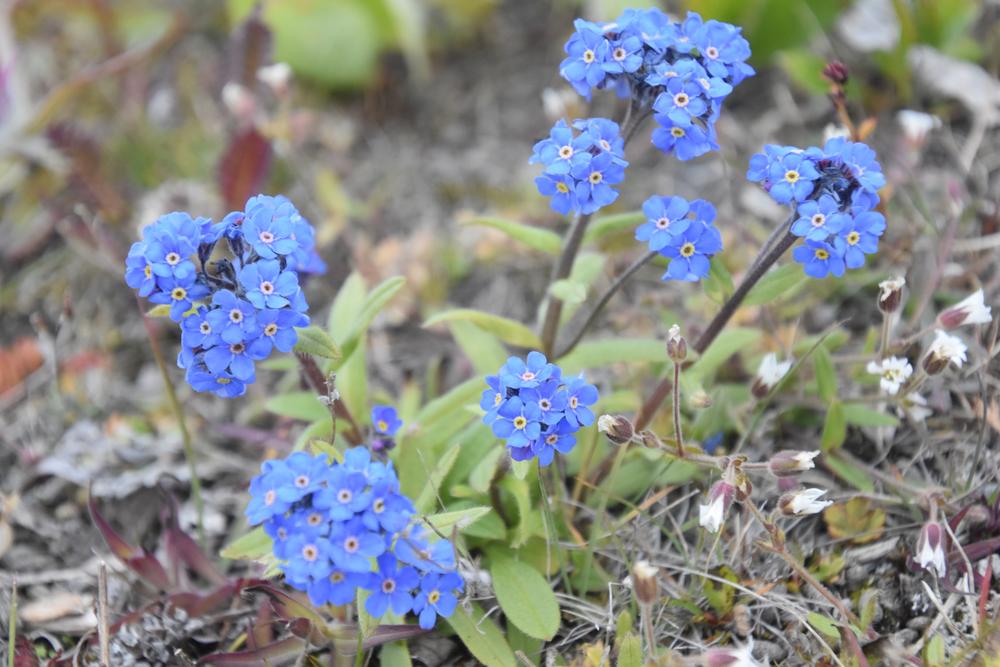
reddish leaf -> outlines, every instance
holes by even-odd
[[[183,563],[196,572],[207,581],[214,584],[226,584],[227,579],[198,545],[193,538],[181,529],[177,517],[176,500],[168,494],[170,502],[164,512],[163,520],[166,526],[164,535],[167,552],[171,557]]]
[[[18,635],[14,643],[13,667],[40,667],[40,663],[36,653],[35,648],[30,640],[26,637]]]
[[[139,549],[128,544],[110,525],[99,512],[92,496],[88,500],[89,511],[93,522],[98,529],[112,553],[128,567],[138,574],[141,578],[160,590],[171,590],[173,587],[170,582],[166,571],[158,560],[144,549]]]
[[[254,128],[250,127],[237,133],[232,140],[221,160],[218,172],[218,185],[227,205],[231,209],[241,209],[248,198],[261,190],[269,169],[272,155],[272,147],[269,141]]]
[[[951,518],[948,522],[951,529],[951,533],[956,533],[959,525],[963,518],[973,505],[969,504],[964,507]]]
[[[237,597],[245,588],[267,582],[260,579],[236,579],[226,583],[210,593],[203,595],[191,592],[185,592],[174,594],[168,598],[169,605],[184,609],[190,616],[195,617],[201,616],[216,609]]]
[[[261,18],[261,8],[259,4],[247,15],[247,18],[235,29],[230,39],[229,50],[229,81],[237,82],[251,90],[257,85],[256,72],[271,60],[272,33]]]
[[[270,643],[274,640],[273,626],[273,615],[271,605],[260,605],[256,619],[247,638],[247,643],[253,648],[266,645]]]
[[[992,579],[992,562],[988,561],[982,578],[983,580],[980,589],[980,597],[978,607],[979,627],[985,627],[987,615],[987,605],[990,595]]]
[[[197,661],[197,665],[209,665],[219,667],[274,667],[277,661],[286,661],[291,662],[303,653],[309,645],[306,641],[297,637],[290,637],[270,644],[266,646],[245,651],[229,653],[217,653],[206,656]]]

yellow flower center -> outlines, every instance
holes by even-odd
[[[373,510],[377,515],[383,512],[385,508],[385,503],[383,499],[379,498],[373,502]]]
[[[270,323],[265,326],[263,331],[264,335],[269,336],[267,337],[272,337],[277,333],[278,327],[276,323]]]
[[[566,184],[562,182],[557,182],[556,187],[557,191],[563,194],[569,193],[570,189]]]
[[[265,495],[264,500],[265,506],[271,506],[275,502],[276,498],[276,490],[269,490]]]
[[[582,57],[583,61],[588,64],[592,63],[595,59],[595,55],[593,51],[589,49],[584,51]]]
[[[680,138],[685,136],[685,132],[682,128],[674,126],[670,130],[670,134],[675,138]]]
[[[384,420],[378,420],[376,426],[378,430],[384,432],[388,430],[388,425],[386,421]]]
[[[217,384],[222,385],[228,385],[231,381],[231,379],[223,377],[220,377],[216,379]]]
[[[573,154],[573,148],[567,144],[566,146],[562,146],[559,150],[559,156],[564,159],[569,159]]]
[[[829,252],[822,248],[817,248],[814,253],[814,258],[826,261],[829,257]]]
[[[440,592],[437,590],[433,590],[428,596],[428,602],[431,604],[436,604],[439,600],[441,596]]]
[[[555,445],[558,441],[558,435],[554,434],[553,434],[546,437],[546,443],[550,445]]]
[[[502,394],[498,393],[496,393],[494,398],[494,402],[495,406],[500,404],[503,400],[503,398]]]
[[[515,428],[519,430],[524,429],[527,424],[527,419],[522,416],[518,416],[513,420],[513,424]]]
[[[849,245],[856,245],[860,240],[860,234],[856,231],[852,231],[847,235],[846,240]]]
[[[682,92],[675,95],[674,98],[675,105],[679,107],[685,107],[689,101],[689,96],[685,93]]]
[[[345,576],[343,572],[336,571],[331,574],[329,578],[332,583],[340,583],[345,580]]]
[[[823,225],[825,221],[825,215],[820,213],[816,213],[811,219],[811,224],[815,227],[819,227]]]
[[[144,275],[147,279],[152,277],[152,270],[151,265],[147,264],[144,268]]]
[[[304,559],[311,562],[315,560],[318,556],[318,549],[313,545],[305,545],[302,550],[302,555]]]
[[[181,301],[185,299],[187,295],[186,289],[182,287],[175,287],[171,292],[171,298],[176,301]]]
[[[577,397],[575,396],[574,396],[569,399],[569,406],[574,409],[578,407],[579,402]]]
[[[795,184],[800,178],[800,174],[795,170],[787,170],[783,178],[789,183]]]
[[[603,173],[596,171],[591,172],[588,179],[591,184],[596,184],[600,183],[603,179]]]
[[[695,254],[695,247],[693,243],[687,242],[681,247],[679,251],[682,257],[688,258]]]

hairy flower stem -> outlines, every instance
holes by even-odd
[[[202,493],[201,481],[197,471],[196,458],[192,440],[187,426],[183,409],[178,399],[152,323],[146,315],[138,295],[136,301],[148,337],[155,361],[160,371],[171,407],[175,415],[181,435],[183,449],[191,480],[191,491],[196,510],[198,538],[203,547],[207,546],[204,528],[204,504]]]
[[[770,544],[766,548],[780,557],[798,576],[812,587],[832,604],[848,622],[863,630],[861,621],[852,611],[847,608],[841,600],[809,572],[807,568],[788,552],[785,546],[784,536],[778,527],[764,516],[749,498],[744,504],[767,531],[770,537]]]
[[[772,247],[760,261],[754,264],[743,280],[694,344],[693,349],[700,354],[704,353],[729,321],[750,291],[772,266],[795,242],[799,238],[787,231],[784,236]],[[643,403],[636,417],[634,430],[641,431],[645,429],[655,413],[672,389],[672,378],[664,377]]]
[[[655,636],[652,619],[652,605],[648,604],[640,604],[640,612],[642,625],[646,643],[646,653],[647,663],[655,663],[657,654]]]
[[[683,441],[680,408],[681,397],[680,394],[680,385],[681,363],[678,361],[674,361],[673,386],[673,417],[675,433],[675,441],[678,458],[683,459],[685,455]]]
[[[607,289],[590,312],[585,320],[569,343],[561,348],[555,358],[561,358],[570,353],[579,343],[586,332],[595,321],[602,310],[614,295],[623,285],[627,280],[658,253],[654,251],[650,251],[635,261],[621,274],[615,280]]]
[[[554,268],[549,282],[549,286],[560,280],[566,279],[570,274],[577,255],[582,244],[586,228],[592,216],[591,214],[580,214],[574,219],[561,253]],[[563,307],[563,301],[549,293],[542,325],[540,337],[543,352],[547,357],[552,357],[557,336]],[[621,133],[623,140],[623,149],[650,114],[648,110],[640,113],[633,101],[626,114]]]
[[[883,313],[883,318],[881,330],[878,358],[881,360],[886,358],[890,346],[892,313]]]
[[[364,441],[361,430],[347,406],[337,395],[332,384],[333,380],[326,378],[313,357],[297,351],[295,355],[303,372],[303,375],[313,391],[319,395],[330,399],[331,416],[334,422],[334,433],[336,433],[336,420],[341,419],[347,423],[348,428],[344,435],[351,445],[361,445]]]

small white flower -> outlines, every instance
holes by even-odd
[[[880,300],[884,300],[891,296],[895,292],[900,290],[906,285],[905,277],[899,276],[885,280],[879,283],[880,292],[879,297]]]
[[[914,392],[909,392],[897,408],[897,412],[902,416],[904,416],[914,423],[919,423],[925,421],[927,417],[933,414],[933,410],[927,407],[927,401],[925,397]]]
[[[880,362],[874,361],[869,362],[867,369],[869,373],[880,376],[880,389],[888,394],[893,395],[897,394],[900,388],[912,374],[913,368],[906,358],[888,357]]]
[[[804,471],[815,468],[814,460],[820,454],[820,450],[809,451],[783,450],[774,454],[768,462],[768,468],[771,473],[777,477],[792,477]]]
[[[602,414],[598,419],[598,428],[599,432],[606,433],[614,426],[615,422],[615,417],[611,415],[607,414]]]
[[[936,571],[939,577],[944,577],[946,573],[946,558],[944,550],[944,540],[945,536],[943,527],[938,522],[928,522],[923,526],[917,542],[916,555],[916,562],[924,569],[932,569]]]
[[[779,501],[779,505],[782,509],[784,513],[792,515],[803,515],[814,514],[822,511],[827,507],[833,504],[833,501],[819,500],[827,491],[823,489],[814,488],[810,488],[793,492],[788,494]]]
[[[772,388],[789,372],[793,364],[792,358],[782,362],[778,362],[776,354],[772,352],[765,355],[762,359],[758,369],[757,375],[761,382]]]
[[[699,524],[710,532],[715,533],[719,532],[723,521],[725,510],[725,501],[724,496],[720,495],[712,499],[709,504],[699,505]]]
[[[680,329],[679,325],[675,323],[669,328],[668,333],[668,340],[675,341],[679,341],[680,337]]]
[[[985,305],[983,289],[979,289],[960,302],[942,312],[938,317],[938,321],[943,328],[950,330],[968,324],[985,324],[992,321],[991,307]]]
[[[734,648],[712,648],[701,656],[701,664],[705,667],[768,667],[769,662],[766,657],[763,662],[757,661],[752,654],[754,642],[752,636],[745,646]]]
[[[292,76],[292,69],[286,62],[279,62],[268,66],[259,68],[256,73],[257,79],[272,89],[277,94],[281,94],[286,91]]]
[[[916,111],[904,109],[899,111],[896,116],[897,121],[903,130],[905,136],[910,142],[918,145],[923,143],[928,133],[933,129],[941,127],[941,121],[938,117],[928,114]]]
[[[941,330],[935,331],[935,339],[929,348],[928,354],[932,359],[947,360],[947,363],[951,363],[960,369],[967,358],[967,348],[960,338],[949,334]]]

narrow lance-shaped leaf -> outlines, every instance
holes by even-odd
[[[474,226],[485,226],[501,231],[512,239],[532,248],[554,256],[560,252],[561,240],[559,235],[551,231],[526,225],[521,223],[493,217],[476,217],[465,221],[460,224]]]
[[[89,513],[93,522],[98,529],[107,545],[114,555],[143,579],[160,590],[169,590],[173,588],[165,569],[155,556],[144,549],[134,547],[124,540],[119,533],[115,531],[99,511],[92,495],[88,500]]]
[[[511,319],[472,309],[453,309],[436,314],[424,322],[423,326],[428,327],[440,323],[458,320],[469,321],[503,341],[512,345],[526,348],[537,349],[541,347],[540,341],[532,330],[523,324]]]

